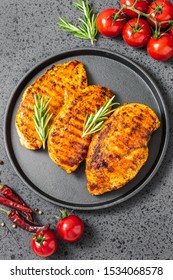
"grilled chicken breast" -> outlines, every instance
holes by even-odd
[[[96,109],[97,111],[105,102],[107,97],[110,98],[113,96],[111,90],[105,87],[92,85],[87,87],[78,94],[75,98],[71,98],[68,102],[64,104],[62,108],[56,118],[55,118],[50,130],[48,138],[48,151],[49,155],[54,162],[64,169],[68,173],[75,171],[79,165],[86,157],[91,138],[91,136],[86,136],[82,139],[82,135],[84,123],[87,114],[94,114]]]
[[[147,144],[150,139],[152,132],[158,129],[160,125],[159,119],[152,109],[145,105],[134,103],[132,104],[128,104],[121,106],[117,109],[115,111],[105,123],[103,129],[93,136],[88,152],[86,160],[86,169],[87,185],[89,193],[95,195],[99,195],[114,190],[119,189],[135,177],[148,158],[148,149]]]
[[[42,147],[42,143],[36,132],[33,118],[34,110],[34,95],[38,94],[47,98],[50,99],[49,107],[50,109],[50,113],[54,113],[51,119],[51,123],[64,103],[64,99],[70,98],[73,95],[77,94],[79,90],[84,89],[87,85],[87,77],[85,69],[83,64],[75,60],[71,61],[63,64],[59,64],[55,65],[40,77],[36,79],[34,83],[27,88],[24,93],[21,101],[20,106],[16,115],[16,127],[19,137],[21,145],[29,149],[35,150]]]

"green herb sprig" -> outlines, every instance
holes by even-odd
[[[59,27],[59,30],[61,30],[69,32],[73,34],[74,36],[79,37],[83,39],[89,39],[91,42],[92,45],[96,39],[95,38],[97,34],[96,21],[96,17],[93,12],[93,11],[89,5],[88,2],[88,0],[84,1],[80,0],[78,2],[74,2],[73,5],[75,7],[81,12],[82,17],[78,19],[81,24],[80,24],[76,26],[69,22],[70,21],[63,17],[61,17],[59,18],[59,22],[57,23]]]
[[[113,96],[110,100],[106,99],[106,101],[104,105],[97,111],[96,111],[95,115],[91,114],[86,116],[83,129],[82,138],[86,136],[87,135],[95,133],[101,130],[103,124],[105,120],[107,120],[110,114],[116,110],[116,108],[110,109],[115,105],[120,105],[118,102],[114,103],[112,102],[115,96]]]
[[[35,104],[34,107],[34,116],[33,116],[35,124],[35,128],[39,137],[42,142],[43,146],[43,148],[44,150],[46,145],[46,141],[50,129],[49,122],[53,114],[50,114],[49,112],[50,110],[48,106],[50,102],[50,98],[49,100],[47,100],[39,95],[34,95]]]

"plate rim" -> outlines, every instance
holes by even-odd
[[[142,67],[124,55],[102,48],[86,47],[88,48],[77,48],[61,51],[46,58],[42,60],[34,66],[28,71],[25,74],[19,81],[12,92],[7,104],[5,112],[4,125],[4,129],[3,131],[4,135],[5,149],[8,157],[13,168],[18,176],[25,184],[30,189],[45,200],[50,202],[58,206],[65,207],[70,209],[83,210],[98,210],[108,208],[114,206],[123,202],[129,199],[135,195],[143,189],[151,180],[157,172],[161,165],[165,156],[167,149],[169,141],[169,132],[170,122],[167,107],[163,98],[160,90],[156,83]],[[10,108],[12,107],[13,101],[15,97],[15,93],[19,91],[23,84],[28,79],[30,75],[34,76],[34,72],[37,75],[38,69],[42,68],[44,64],[52,64],[51,61],[56,59],[57,62],[62,59],[79,55],[78,53],[83,53],[84,56],[88,54],[93,55],[92,52],[96,53],[98,57],[101,54],[108,58],[115,57],[119,59],[122,64],[123,60],[135,69],[129,68],[134,71],[137,70],[143,75],[142,78],[145,82],[144,76],[148,80],[157,93],[161,103],[163,109],[165,121],[165,129],[164,142],[162,137],[162,142],[161,147],[163,147],[161,151],[159,151],[157,156],[155,160],[156,164],[154,164],[149,171],[150,172],[149,176],[143,178],[143,182],[139,184],[141,185],[131,189],[130,192],[117,199],[113,199],[105,202],[101,202],[97,204],[93,204],[93,206],[89,204],[77,204],[59,201],[51,196],[47,194],[33,184],[36,187],[32,187],[26,180],[23,176],[27,178],[17,161],[17,164],[22,171],[19,171],[15,163],[16,157],[11,155],[10,151],[11,137],[9,141],[8,137],[9,133],[8,129],[9,117],[11,120]],[[151,90],[151,86],[147,84]],[[158,104],[161,111],[160,104]],[[125,66],[129,66],[126,63]],[[12,158],[15,157],[15,160]]]

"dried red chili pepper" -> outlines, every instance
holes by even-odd
[[[2,208],[0,208],[0,210],[8,214],[8,218],[16,225],[21,228],[27,231],[35,233],[36,232],[39,230],[45,230],[49,228],[50,226],[50,224],[44,225],[39,225],[34,223],[27,220],[16,210],[9,210],[9,211]]]
[[[32,232],[37,232],[39,230],[44,230],[49,228],[50,226],[49,224],[45,225],[40,225],[27,221],[17,210],[13,210],[9,213],[8,217],[14,224],[27,231]]]
[[[1,185],[0,183],[0,192],[7,198],[29,208],[23,200],[13,189],[6,185]],[[33,213],[25,212],[23,212],[24,216],[26,216],[26,217],[29,221],[33,221],[34,220],[32,214]],[[32,208],[31,211],[32,212]]]
[[[26,212],[31,213],[32,211],[29,207],[25,206],[22,205],[16,202],[1,196],[0,197],[0,204],[6,205],[7,206],[11,208],[13,208],[19,210],[23,212]]]

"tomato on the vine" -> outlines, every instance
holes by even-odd
[[[124,16],[118,9],[113,8],[109,8],[100,12],[97,17],[96,22],[96,26],[99,32],[100,33],[105,36],[108,37],[115,37],[119,35],[122,31],[122,29],[126,21],[125,17]]]
[[[173,57],[173,38],[170,34],[166,33],[162,33],[159,38],[154,38],[154,36],[149,39],[147,46],[147,51],[148,53],[153,59],[161,61],[167,60]]]
[[[160,23],[161,22],[165,22],[160,25],[160,27],[163,29],[168,27],[169,23],[167,23],[164,21],[173,20],[173,4],[166,0],[165,1],[161,0],[156,0],[149,5],[146,13],[151,15],[149,16],[155,20]],[[155,23],[149,18],[148,17],[148,22],[153,26],[155,26]]]
[[[54,232],[48,229],[44,230],[40,230],[36,232],[33,236],[31,240],[31,247],[35,254],[36,254],[39,256],[47,257],[55,253],[58,247],[58,240]]]
[[[74,242],[80,239],[82,236],[84,232],[84,224],[82,220],[76,215],[72,214],[68,214],[66,210],[61,210],[61,216],[59,217],[57,217],[59,221],[58,222],[56,228],[58,234],[61,239],[68,242]]]
[[[134,7],[141,12],[144,12],[144,14],[147,10],[149,2],[149,0],[140,0],[138,1],[137,1]],[[124,8],[123,7],[123,11],[128,17],[133,18],[138,16],[138,14],[134,11]],[[135,2],[135,0],[120,0],[120,6],[122,7],[124,5],[131,7]]]
[[[141,48],[146,45],[149,39],[151,34],[151,30],[149,24],[144,19],[132,18],[134,19],[130,19],[125,25],[123,29],[122,35],[125,42],[130,46],[137,48]]]

